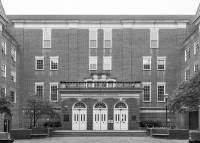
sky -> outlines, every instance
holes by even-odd
[[[78,15],[82,15],[87,14],[92,15],[96,14],[101,15],[112,14],[116,15],[117,14],[126,15],[124,14],[131,15],[195,15],[200,2],[200,0],[0,0],[3,4],[4,9],[7,15],[64,15],[69,15],[67,14],[74,15],[72,14]]]

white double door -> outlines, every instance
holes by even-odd
[[[128,110],[126,109],[120,109],[122,110],[119,109],[115,109],[114,112],[114,130],[128,130]]]
[[[107,109],[94,109],[93,112],[93,130],[107,130]]]
[[[73,117],[72,122],[73,120],[72,125],[72,130],[87,130],[87,113],[86,115],[87,110],[85,109],[73,109]]]

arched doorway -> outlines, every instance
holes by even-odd
[[[4,116],[4,132],[9,132],[10,131],[11,123],[12,118],[10,114],[6,113]]]
[[[72,113],[73,114],[72,119],[72,130],[87,130],[87,108],[85,104],[81,102],[76,102],[78,103],[75,103],[72,109],[73,110]]]
[[[101,102],[96,102],[98,103],[94,104],[93,111],[93,130],[107,130],[107,105],[105,103]]]
[[[123,102],[117,102],[119,103],[115,104],[114,109],[114,130],[128,130],[128,108],[127,104],[126,104]]]

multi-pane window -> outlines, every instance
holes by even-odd
[[[190,78],[190,69],[186,69],[185,72],[185,81],[189,80]]]
[[[197,72],[198,70],[198,65],[200,64],[197,63],[195,64],[194,65],[194,71]]]
[[[151,70],[151,57],[143,57],[143,70]]]
[[[190,58],[190,47],[186,49],[185,52],[185,61],[188,61]]]
[[[89,57],[89,70],[97,70],[97,57]]]
[[[158,48],[158,30],[151,30],[150,33],[150,47],[153,48]]]
[[[17,94],[13,91],[10,91],[10,100],[12,103],[16,103],[16,95],[14,94]]]
[[[194,55],[198,53],[199,53],[199,40],[197,40],[194,44]]]
[[[143,89],[144,87],[143,96],[143,102],[150,102],[151,100],[151,83],[143,83]]]
[[[50,83],[50,100],[53,101],[58,101],[58,90],[57,92],[58,84],[56,83]]]
[[[50,57],[50,70],[58,70],[58,57]]]
[[[112,68],[112,57],[104,57],[103,60],[103,70],[111,70]]]
[[[13,69],[11,69],[11,80],[12,82],[16,82],[16,71]]]
[[[158,84],[157,82],[157,97],[158,95],[157,100],[159,102],[164,102],[165,100],[165,96],[164,98],[165,92],[165,83],[160,83]]]
[[[5,55],[6,53],[6,43],[3,39],[2,41],[2,51]]]
[[[43,31],[43,48],[51,48],[51,31]]]
[[[89,48],[97,48],[97,30],[93,30],[95,31],[91,30],[89,33]]]
[[[166,57],[157,57],[157,70],[165,70],[166,68]]]
[[[6,88],[4,87],[2,87],[1,90],[3,96],[6,96]]]
[[[6,77],[6,64],[2,63],[1,66],[1,76]]]
[[[111,48],[112,46],[112,31],[110,30],[105,30],[104,33],[104,48]]]
[[[37,94],[38,95],[43,98],[44,92],[44,83],[35,83],[35,91]]]
[[[11,57],[13,61],[16,61],[16,52],[14,48],[12,46],[11,49]]]
[[[35,57],[35,70],[44,70],[44,57]]]

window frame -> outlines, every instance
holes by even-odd
[[[146,103],[147,103],[151,102],[151,82],[142,82],[143,89],[144,87],[145,86],[149,86],[149,100],[144,100],[144,89],[143,92],[143,102]]]
[[[5,93],[4,92],[6,98],[6,86],[4,84],[1,88],[1,90],[4,89],[4,91]],[[2,90],[2,92],[3,92],[3,91]]]
[[[166,57],[157,57],[157,69],[158,71],[162,71],[166,70]],[[158,66],[159,65],[158,62],[160,60],[164,60],[164,69],[159,69]]]
[[[6,73],[7,68],[6,70],[6,65],[5,63],[1,63],[1,72],[1,76],[6,78],[6,75],[7,71]],[[5,70],[2,70],[2,65],[4,65],[5,69]],[[3,76],[2,74],[3,72],[4,74]]]
[[[159,48],[159,29],[151,29],[150,32],[150,48]],[[153,40],[157,41],[156,44],[157,42],[157,47],[152,47],[152,42]],[[154,31],[156,33],[156,38],[154,39],[153,37],[155,37],[155,36],[152,35],[154,35]]]
[[[16,51],[12,46],[11,48],[11,56],[12,60],[16,62]],[[12,54],[12,50],[14,53],[15,54]]]
[[[185,61],[189,61],[190,57],[190,47],[188,47],[185,51]],[[188,52],[188,53],[187,54],[187,52]]]
[[[89,32],[89,48],[98,48],[98,30],[96,29],[90,29]],[[91,41],[96,41],[96,43],[95,47],[91,47]],[[95,38],[92,36],[94,35],[90,33],[95,32]],[[93,40],[93,38],[94,38],[94,39]]]
[[[44,99],[44,82],[35,82],[35,92],[37,95],[37,86],[42,86],[42,99]]]
[[[10,90],[10,102],[12,103],[16,103],[16,91],[12,90]],[[11,101],[11,92],[15,93],[14,94],[14,102]]]
[[[112,56],[104,56],[103,59],[103,70],[107,71],[108,70],[112,70]],[[110,60],[110,68],[108,69],[104,68],[106,67],[105,64],[105,60]]]
[[[36,56],[35,59],[35,70],[40,71],[44,70],[44,56]],[[43,69],[38,69],[37,66],[37,61],[39,60],[43,60]]]
[[[51,56],[50,59],[50,70],[55,71],[59,70],[58,69],[59,63],[59,57],[57,56]],[[51,60],[57,60],[57,69],[52,69],[52,65]]]
[[[191,75],[190,71],[190,67],[187,67],[185,70],[185,75],[184,73],[185,77],[185,81],[188,81],[190,78],[190,73]],[[187,77],[187,71],[189,71],[189,79],[187,79],[188,75]]]
[[[5,47],[4,48],[2,44],[1,44],[2,48],[2,51],[6,56],[7,52],[7,44],[5,40],[3,39],[2,38],[2,43],[4,42],[5,43]]]
[[[197,42],[198,44],[199,47],[199,40],[198,38],[194,43],[194,55],[197,55],[195,54],[199,53],[200,48],[199,50],[200,46],[199,48],[198,46],[198,53],[197,51]]]
[[[152,57],[150,56],[143,56],[143,69],[144,71],[148,71],[151,70],[151,61]],[[150,68],[149,69],[145,69],[144,67],[145,63],[144,65],[144,60],[150,60]]]
[[[52,102],[58,102],[58,90],[56,91],[57,95],[57,100],[52,100],[52,91],[51,93],[52,86],[56,86],[58,89],[58,82],[51,82],[50,85],[50,95],[49,99],[50,97],[49,101]]]
[[[51,39],[52,33],[51,35],[51,30],[43,30],[43,48],[51,48]],[[50,33],[50,37],[49,40],[46,40],[45,37],[45,33]],[[49,41],[50,42],[50,46],[49,47],[45,47],[45,43],[44,45],[45,41]]]
[[[166,87],[166,82],[157,82],[157,101],[159,103],[167,102],[165,101]],[[164,95],[163,93],[164,98],[163,96],[164,100],[163,101],[159,101],[158,98],[159,100],[158,95],[159,95],[158,92],[158,87],[160,86],[164,86]]]
[[[12,75],[14,79],[12,81],[12,76],[11,78],[11,82],[16,82],[16,69],[12,68],[11,69],[11,77]],[[13,72],[13,76],[12,74]]]
[[[99,68],[97,67],[98,61],[98,57],[96,56],[90,56],[89,59],[89,70],[94,71],[92,70],[97,70]],[[96,68],[95,69],[91,69],[91,60],[95,60]],[[93,63],[92,62],[92,64],[93,64]]]
[[[112,48],[112,29],[104,29],[104,45],[103,43],[104,48]],[[110,41],[110,47],[106,47],[106,41]],[[111,34],[107,37],[106,34],[107,32]],[[108,37],[109,37],[109,38],[108,39]]]
[[[194,72],[196,72],[199,70],[199,61],[196,61],[194,64]],[[198,66],[198,70],[196,71],[196,66]]]

